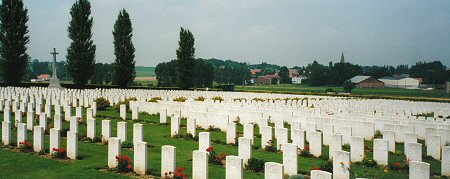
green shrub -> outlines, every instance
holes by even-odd
[[[245,165],[245,168],[254,172],[264,172],[264,166],[267,161],[255,158],[251,158],[248,160],[248,164]]]
[[[126,141],[122,143],[121,146],[123,148],[133,148],[133,143],[128,141]]]
[[[217,101],[221,102],[225,100],[223,98],[219,96],[216,96],[212,98],[213,101]]]
[[[205,101],[207,99],[205,97],[201,96],[199,97],[198,97],[194,100],[197,101]]]
[[[354,84],[349,81],[345,81],[343,84],[343,88],[344,92],[348,93],[352,93],[350,92],[355,88]]]
[[[270,140],[269,139],[268,144],[269,145],[265,146],[264,150],[268,151],[269,152],[276,152],[277,150],[276,145],[275,147],[276,141],[276,139],[272,139],[274,140]]]
[[[149,100],[147,101],[150,102],[157,103],[159,101],[163,99],[160,97],[154,97]]]
[[[207,131],[214,132],[221,132],[221,129],[219,128],[214,127],[216,126],[209,126],[209,129],[208,127]]]
[[[129,109],[130,103],[130,101],[137,101],[137,98],[135,97],[129,97],[131,98],[127,98],[122,101],[121,101],[113,106],[113,108],[119,111],[120,109],[120,105],[125,104],[127,109]]]
[[[367,167],[373,167],[377,166],[377,162],[375,160],[368,158],[365,157],[361,163],[363,165]]]
[[[96,106],[97,110],[104,110],[110,106],[110,102],[105,98],[104,97],[100,97],[94,100],[96,102]]]
[[[187,99],[184,97],[178,97],[176,98],[172,101],[181,102],[185,102]]]
[[[326,163],[321,165],[320,168],[321,170],[326,171],[332,173],[333,171],[333,165],[332,161],[328,160]]]

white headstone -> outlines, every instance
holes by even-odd
[[[450,176],[450,146],[443,146],[442,149],[442,153],[441,170],[441,175],[446,176]]]
[[[60,115],[56,114],[54,116],[54,125],[53,129],[54,128],[61,130],[62,128],[62,120]]]
[[[263,126],[265,127],[260,127],[261,139],[261,148],[264,148],[269,145],[269,141],[270,143],[273,139],[272,132],[272,127],[270,126]]]
[[[298,147],[296,144],[292,144],[284,143],[283,145],[282,143],[283,157],[283,162],[284,170],[284,174],[291,176],[292,175],[297,175],[298,169]]]
[[[194,118],[187,118],[187,133],[192,135],[194,138],[196,135],[196,119]]]
[[[207,151],[205,150],[211,146],[210,143],[210,133],[208,132],[200,132],[199,135],[199,150],[202,151]]]
[[[44,149],[44,128],[41,126],[36,126],[34,127],[33,136],[33,148],[34,152],[39,152]]]
[[[34,112],[27,112],[27,130],[33,130],[34,124],[34,120],[35,116]]]
[[[422,161],[422,144],[418,143],[411,143],[407,142],[409,143],[405,143],[405,154],[408,162],[409,161]]]
[[[264,174],[266,179],[283,179],[284,175],[283,165],[278,163],[272,162],[266,162],[264,166],[265,170]],[[296,128],[295,130],[297,130]]]
[[[126,120],[126,105],[125,104],[121,104],[120,107],[120,117],[124,120]]]
[[[172,116],[171,119],[171,137],[176,137],[174,136],[179,135],[179,117],[175,116]]]
[[[329,159],[332,159],[333,155],[334,150],[335,151],[339,151],[342,150],[342,135],[338,134],[332,134],[330,140],[331,138],[329,148]]]
[[[117,125],[117,137],[121,139],[121,142],[125,142],[127,139],[127,123],[125,122],[118,122]]]
[[[310,140],[309,145],[310,149],[310,153],[316,157],[319,157],[321,155],[322,151],[322,133],[320,132],[307,132],[307,136],[310,136]]]
[[[161,108],[160,113],[160,123],[167,123],[167,109],[163,108]]]
[[[326,172],[327,171],[315,170],[311,170],[310,175],[311,175],[311,179],[332,179],[332,173]]]
[[[352,139],[350,144],[351,146],[350,155],[351,153],[351,162],[358,162],[363,160],[364,156],[364,138],[362,137],[356,136],[352,136]]]
[[[388,163],[388,141],[383,139],[374,139],[373,146],[373,158],[378,164],[383,165],[387,165]]]
[[[391,131],[384,131],[383,134],[383,139],[387,140],[389,145],[388,144],[389,148],[390,153],[391,152],[395,152],[395,132]]]
[[[78,134],[78,121],[77,117],[73,116],[72,118],[71,116],[70,123],[70,131],[77,132]]]
[[[409,165],[409,179],[429,179],[430,177],[430,164],[423,162],[415,161],[411,161]]]
[[[11,129],[11,122],[9,121],[2,121],[2,144],[6,146],[9,146],[11,142],[11,134],[12,136]]]
[[[440,136],[434,135],[428,135],[426,139],[427,149],[427,155],[432,157],[437,160],[440,160],[441,145],[440,140]]]
[[[44,131],[46,130],[47,126],[47,118],[46,113],[40,113],[39,116],[39,126],[43,127]]]
[[[136,124],[133,124],[133,142],[134,146],[139,142],[143,142],[144,138],[143,128],[143,124],[138,123],[134,123]]]
[[[165,145],[166,146],[162,146],[162,148],[161,153],[162,151],[161,158],[161,176],[164,177],[165,175],[165,173],[174,172],[175,172],[176,168],[176,147]]]
[[[350,158],[350,153],[345,151],[334,151],[333,156],[333,178],[338,179],[348,179],[350,176],[349,168],[350,166],[349,162]]]
[[[56,128],[52,128],[51,130],[50,128],[50,151],[52,154],[53,150],[54,149],[60,149],[60,130]]]
[[[251,144],[253,144],[254,138],[254,128],[253,124],[245,124],[243,125],[244,129],[244,137],[250,139],[251,139]]]
[[[235,144],[236,142],[236,124],[233,122],[229,122],[227,123],[226,138],[227,144]]]
[[[208,152],[199,150],[195,150],[194,152],[193,150],[193,156],[192,163],[193,161],[192,172],[192,178],[195,179],[208,179]]]
[[[20,123],[19,125],[18,123],[17,136],[17,147],[21,146],[20,145],[19,143],[24,141],[27,140],[27,133],[26,124],[22,123]]]
[[[288,129],[284,128],[277,128],[274,130],[279,132],[277,132],[278,134],[276,138],[277,138],[277,149],[279,150],[283,150],[282,148],[280,149],[281,145],[285,143],[288,143]]]
[[[82,118],[82,107],[76,107],[76,112],[75,116],[78,118]]]
[[[95,138],[96,134],[96,119],[92,118],[91,119],[87,119],[87,137],[93,139]]]
[[[102,136],[102,140],[104,141],[108,141],[111,136],[111,121],[109,120],[102,120],[102,132],[101,130]]]
[[[76,160],[78,156],[78,133],[72,131],[68,131],[67,134],[67,157],[68,157],[73,160]]]
[[[242,158],[244,163],[247,163],[248,161],[252,156],[251,139],[246,138],[244,137],[240,137],[238,143],[238,156]]]
[[[139,115],[138,106],[135,106],[131,108],[132,110],[132,120],[138,120],[139,119]]]
[[[117,165],[116,156],[122,155],[121,154],[121,139],[116,137],[110,137],[108,141],[108,167],[111,168],[115,168]]]
[[[147,171],[148,159],[148,150],[147,143],[142,141],[137,141],[134,145],[134,170],[137,174],[144,175],[145,175]]]
[[[229,179],[243,179],[243,171],[244,163],[242,158],[237,156],[226,156],[226,177],[224,178]]]
[[[299,149],[303,150],[305,145],[305,131],[303,130],[293,130],[291,131],[291,135],[292,143],[294,144],[298,144],[296,145],[300,148]]]

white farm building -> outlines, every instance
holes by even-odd
[[[384,82],[385,87],[396,88],[416,89],[418,89],[420,81],[418,79],[407,77],[409,76],[403,75],[399,75],[401,76],[396,76],[392,77],[388,76],[377,79],[383,82]]]

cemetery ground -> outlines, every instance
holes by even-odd
[[[351,95],[357,97],[376,98],[401,99],[412,100],[437,101],[443,101],[450,102],[450,95],[443,90],[431,90],[411,89],[389,88],[354,88]],[[240,86],[236,86],[236,91],[249,92],[279,93],[288,94],[305,94],[322,95],[326,94],[326,89],[332,89],[338,93],[344,92],[342,87],[314,86],[301,85],[287,84],[281,84],[279,85],[260,85]]]
[[[80,141],[78,145],[79,159],[74,161],[60,161],[34,154],[27,154],[4,147],[0,148],[0,176],[6,178],[64,178],[68,177],[77,178],[121,178],[136,177],[136,175],[130,175],[118,174],[112,171],[105,170],[107,167],[108,146],[100,143],[93,143]],[[155,176],[159,176],[161,168],[161,146],[166,145],[171,145],[176,147],[176,161],[177,167],[183,167],[189,179],[192,174],[192,151],[198,150],[198,143],[195,139],[182,137],[178,138],[170,138],[170,124],[159,124],[159,116],[141,113],[138,121],[127,120],[127,140],[131,142],[133,134],[133,123],[139,122],[144,124],[144,141],[148,143],[148,174]],[[353,163],[351,166],[351,170],[356,177],[375,178],[408,178],[408,170],[406,169],[399,171],[388,169],[384,166],[372,166]],[[322,156],[318,158],[298,156],[298,167],[299,173],[309,175],[312,168],[321,168],[321,166],[326,166],[328,157],[328,147],[323,145],[322,152]],[[218,153],[224,153],[227,155],[238,155],[238,147],[229,145],[225,143],[226,134],[218,130],[210,129],[211,137],[211,144]],[[119,112],[112,108],[105,110],[98,110],[96,120],[96,136],[101,136],[101,122],[105,119],[111,120],[112,127],[111,131],[113,136],[117,136],[117,122],[122,121],[119,117]],[[253,158],[274,162],[282,163],[282,152],[270,152],[259,148],[261,141],[260,135],[255,135],[253,151]],[[404,165],[405,161],[405,157],[403,154],[403,144],[397,143],[395,153],[389,153],[389,164],[394,165],[398,162]],[[441,162],[430,157],[423,157],[423,161],[431,164],[431,170],[432,178],[439,178]],[[209,164],[209,177],[214,179],[219,178],[225,178],[225,167]],[[256,173],[249,170],[244,170],[244,178],[264,178],[264,173]],[[69,129],[69,123],[63,120],[63,129],[61,141],[61,147],[66,149],[66,140],[64,133]],[[365,141],[366,155],[368,162],[372,157],[372,141]],[[79,139],[86,135],[86,123],[79,124]],[[180,135],[186,134],[186,120],[182,119]],[[131,149],[126,149],[122,148],[122,155],[126,155],[133,158],[133,153]],[[16,145],[17,130],[13,129],[12,139],[13,143],[12,146]],[[45,135],[45,148],[48,154],[49,148],[49,136]],[[243,126],[238,124],[237,129],[238,137],[243,135]],[[424,141],[419,141],[423,147],[423,156],[426,152]],[[32,133],[28,132],[28,140],[33,141]],[[259,134],[259,129],[256,125],[255,130],[255,134]],[[285,127],[290,131],[289,125],[285,123]],[[197,129],[196,133],[201,132],[206,130]],[[131,113],[127,112],[128,118],[131,119]],[[382,138],[381,135],[376,135],[376,138]],[[3,113],[0,117],[1,121],[3,120]],[[348,151],[347,147],[342,148]],[[52,120],[47,121],[51,124]],[[327,166],[331,169],[332,165]]]

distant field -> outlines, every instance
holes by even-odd
[[[137,66],[135,69],[136,73],[136,77],[152,77],[156,76],[155,73],[155,67],[149,67]]]
[[[379,89],[367,89],[357,88],[352,91],[352,95],[368,96],[379,97],[398,97],[419,98],[442,99],[450,99],[450,95],[446,93],[442,90],[421,90],[417,89],[413,90],[407,89],[385,88]],[[235,90],[242,91],[260,92],[283,93],[293,93],[316,94],[325,94],[325,90],[328,88],[332,89],[339,93],[344,91],[342,87],[327,87],[321,86],[322,87],[317,87],[302,85],[260,85],[258,86],[236,86]]]

